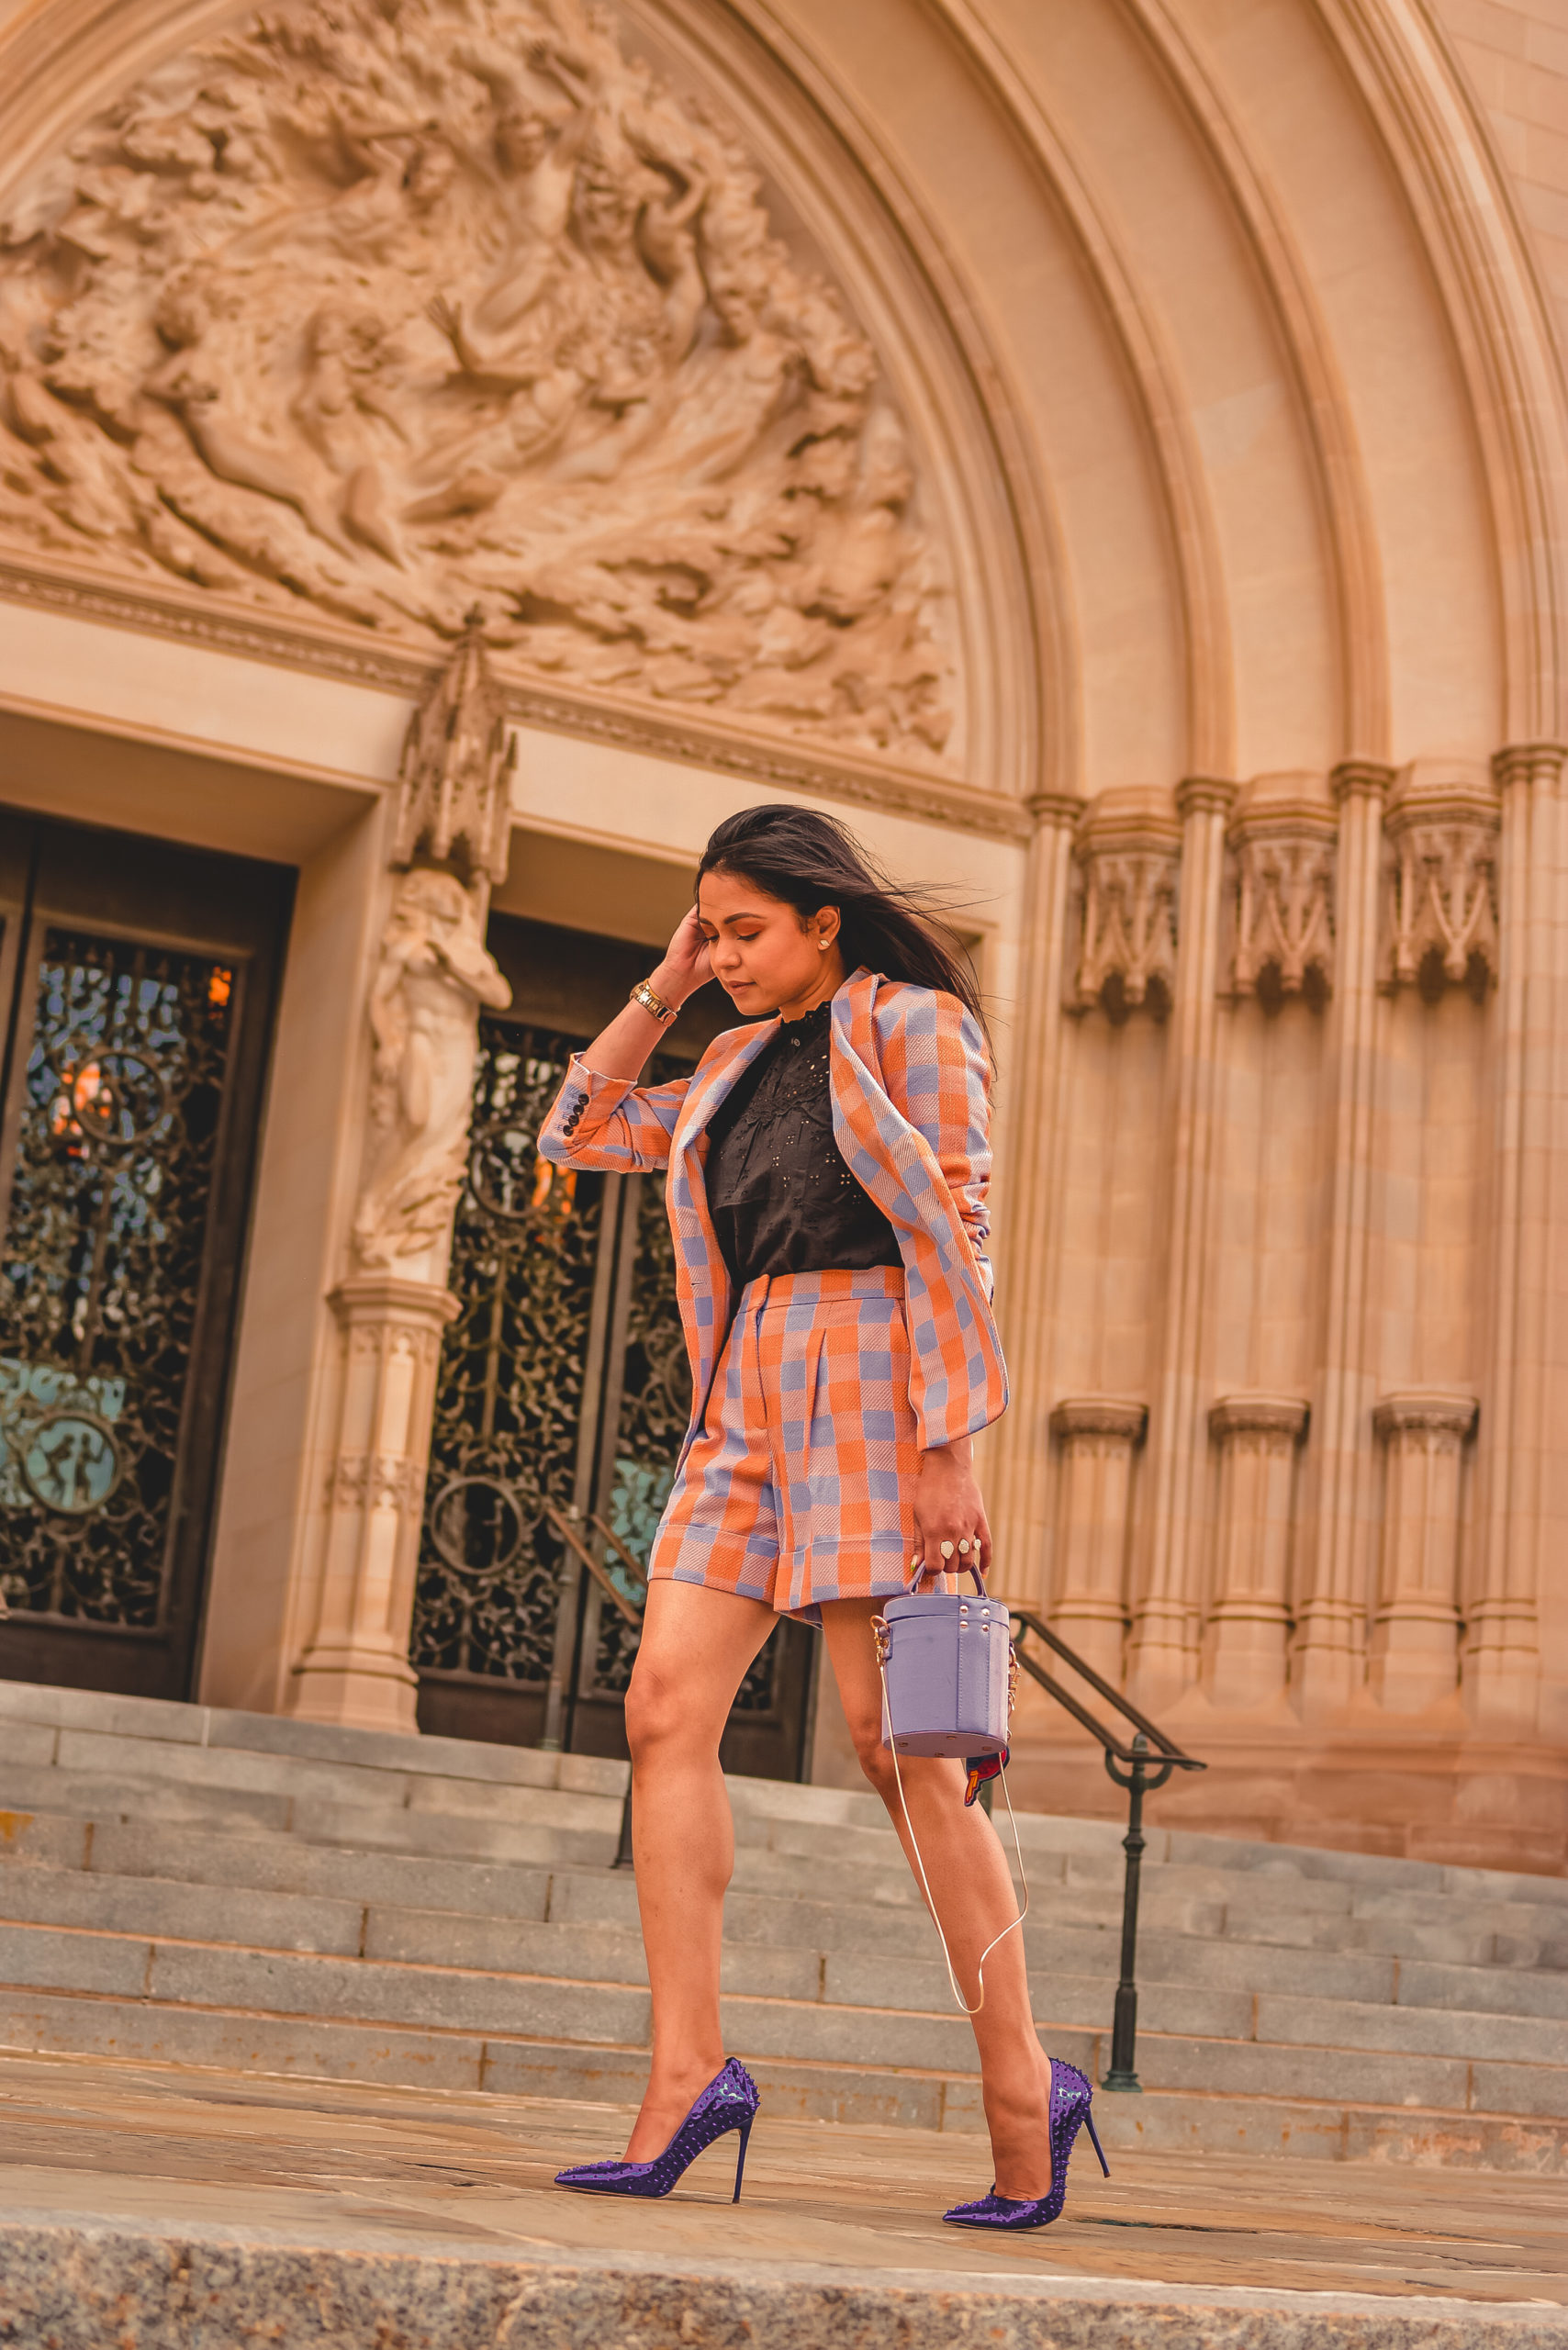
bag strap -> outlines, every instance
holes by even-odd
[[[980,1999],[972,2009],[968,2004],[958,1983],[937,1909],[931,1891],[903,1790],[897,1743],[891,1745],[901,1807],[915,1858],[923,1890],[942,1946],[954,1998],[960,2009],[971,2019],[981,2012],[985,2002],[984,1963],[1011,1932],[1021,1929],[1029,1908],[1029,1894],[1015,1817],[1006,1782],[1005,1764],[999,1762],[999,1772],[1013,1832],[1025,1901],[1017,1918],[985,1947],[977,1968]],[[879,1631],[876,1640],[883,1703],[883,1716],[891,1732],[892,1726],[887,1691],[885,1636]]]

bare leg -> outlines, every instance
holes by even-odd
[[[979,1998],[978,1964],[982,1951],[1019,1913],[1003,1849],[984,1812],[963,1805],[964,1770],[959,1761],[901,1758],[904,1798],[918,1841],[933,1897],[964,1998],[972,2009]],[[1052,2184],[1048,2123],[1049,2068],[1036,2034],[1030,2008],[1023,1935],[1010,1935],[985,1963],[984,2006],[973,2020],[998,2193],[1017,2200],[1045,2196]],[[840,1600],[823,1606],[824,1636],[852,1736],[867,1778],[883,1798],[913,1870],[915,1863],[901,1807],[891,1751],[881,1743],[881,1695],[871,1625],[880,1603]]]
[[[648,2087],[628,2146],[627,2160],[646,2161],[661,2154],[695,2098],[725,2062],[720,2019],[720,1960],[723,1898],[734,1866],[734,1823],[719,1762],[719,1746],[728,1711],[745,1674],[778,1619],[770,1606],[701,1586],[662,1581],[652,1584],[626,1706],[627,1734],[633,1759],[633,1825],[637,1893],[653,1999],[653,2056]]]

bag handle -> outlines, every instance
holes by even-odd
[[[977,1595],[983,1600],[988,1596],[983,1580],[978,1568],[967,1561],[961,1565],[944,1562],[934,1566],[923,1560],[907,1588],[911,1595],[918,1595],[922,1583],[927,1574],[939,1585],[950,1572],[957,1586],[963,1573],[969,1573],[972,1579]]]
[[[1012,1931],[1020,1930],[1029,1910],[1029,1894],[1015,1817],[1007,1786],[1004,1763],[999,1762],[998,1768],[1014,1837],[1025,1901],[1017,1918],[986,1946],[977,1969],[980,1998],[973,2009],[968,2005],[958,1979],[935,1900],[932,1895],[918,1842],[907,1807],[897,1746],[890,1744],[901,1805],[927,1906],[939,1937],[953,1994],[958,2006],[971,2020],[981,2012],[985,2002],[984,1963]],[[885,1718],[890,1733],[893,1728],[888,1697],[886,1665],[888,1636],[884,1620],[879,1618],[873,1623]]]

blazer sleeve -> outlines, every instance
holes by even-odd
[[[591,1071],[580,1055],[573,1055],[566,1080],[536,1141],[540,1155],[551,1163],[586,1169],[616,1172],[652,1171],[668,1167],[674,1127],[690,1082],[688,1078],[652,1087],[638,1087],[630,1080],[608,1079]]]
[[[991,1058],[982,1029],[973,1015],[953,995],[924,992],[914,1007],[893,993],[877,1004],[878,1044],[884,1081],[896,1106],[924,1138],[935,1157],[975,1255],[988,1298],[994,1293],[994,1275],[987,1251],[990,1230],[988,1197],[992,1160],[990,1141]]]

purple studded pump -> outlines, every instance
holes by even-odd
[[[1091,2111],[1092,2090],[1085,2076],[1071,2065],[1052,2058],[1050,2065],[1049,2132],[1052,2160],[1052,2186],[1047,2197],[1030,2199],[1001,2198],[993,2188],[980,2200],[955,2207],[944,2214],[945,2221],[961,2226],[999,2229],[1033,2229],[1050,2224],[1060,2216],[1065,2200],[1069,2161],[1079,2129],[1086,2124],[1103,2174],[1109,2177],[1109,2168],[1099,2142]]]
[[[666,2197],[696,2157],[731,2130],[739,2131],[740,2143],[733,2200],[738,2202],[751,2128],[759,2106],[759,2092],[743,2066],[732,2058],[703,2090],[661,2154],[652,2162],[603,2161],[570,2167],[556,2175],[555,2183],[584,2191],[655,2199]]]

